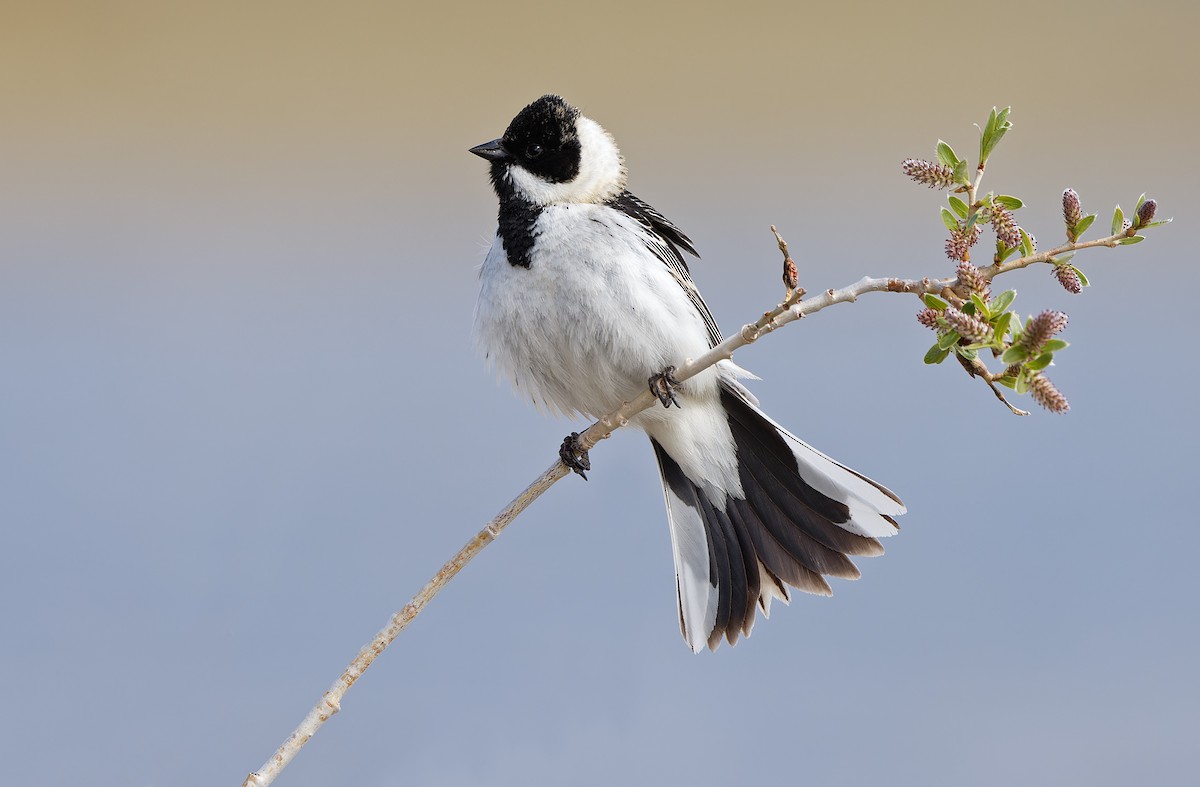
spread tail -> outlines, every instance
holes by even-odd
[[[832,595],[825,575],[855,580],[860,574],[849,556],[876,556],[884,553],[877,539],[899,532],[894,517],[906,512],[903,503],[891,491],[812,448],[775,423],[733,385],[723,384],[720,396],[736,450],[741,497],[731,491],[721,500],[712,500],[711,485],[697,485],[656,440],[652,439],[663,480],[675,561],[681,630],[693,652],[706,645],[715,651],[722,638],[735,645],[739,635],[749,635],[756,616],[756,604],[768,617],[772,597],[790,601],[789,587],[820,595]]]

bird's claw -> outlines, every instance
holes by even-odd
[[[591,469],[588,451],[581,447],[578,432],[572,432],[564,440],[560,448],[559,454],[561,462],[570,470],[587,480],[586,471]]]
[[[661,373],[651,376],[648,381],[650,393],[654,394],[666,409],[673,405],[680,407],[675,395],[675,389],[681,385],[680,381],[674,376],[675,366],[668,366]]]

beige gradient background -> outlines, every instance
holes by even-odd
[[[1025,199],[1019,219],[1046,244],[1060,237],[1059,192],[1072,185],[1101,219],[1147,190],[1176,222],[1137,247],[1080,256],[1094,287],[1070,297],[1041,269],[1010,277],[1023,311],[1066,308],[1072,345],[1052,372],[1074,406],[1069,416],[1015,419],[962,373],[919,363],[931,337],[912,318],[916,300],[878,295],[825,313],[744,353],[766,408],[815,445],[899,490],[911,508],[899,536],[831,599],[797,598],[735,649],[690,657],[677,635],[666,519],[645,439],[623,434],[594,453],[592,482],[562,482],[456,582],[370,673],[279,784],[560,784],[1082,785],[1183,784],[1194,778],[1197,689],[1195,442],[1195,305],[1197,12],[1188,3],[535,4],[47,2],[0,5],[0,603],[7,712],[0,714],[0,761],[11,784],[233,785],[270,753],[358,647],[471,533],[549,461],[569,424],[544,418],[492,381],[469,346],[477,266],[494,228],[494,201],[471,145],[496,137],[521,105],[549,90],[563,94],[616,134],[631,168],[631,188],[682,225],[704,253],[693,274],[727,331],[779,297],[771,222],[791,240],[810,291],[870,275],[945,275],[938,195],[903,180],[900,159],[931,154],[939,135],[971,156],[988,108],[1012,103],[1015,127],[991,162],[989,186]]]

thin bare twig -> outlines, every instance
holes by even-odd
[[[364,647],[273,755],[256,771],[248,775],[242,787],[263,787],[270,784],[312,737],[339,709],[345,693],[435,596],[456,575],[538,497],[570,471],[557,460],[457,552],[401,610]],[[833,305],[856,301],[859,296],[874,292],[937,294],[955,291],[956,278],[934,279],[864,278],[846,287],[830,290],[804,301],[805,290],[793,288],[782,302],[699,357],[688,361],[675,370],[676,378],[682,382],[723,360],[729,360],[735,351],[788,324]],[[638,396],[590,426],[579,437],[580,446],[587,451],[659,400],[645,389]],[[1089,242],[1071,242],[1047,251],[978,269],[987,280],[1070,251],[1100,246],[1114,247],[1129,233],[1125,232]],[[1016,414],[1027,414],[1008,403],[985,368],[983,377],[996,394]],[[790,260],[785,241],[775,232],[780,251]],[[974,183],[970,190],[973,201]]]
[[[995,374],[990,371],[987,366],[976,358],[969,360],[956,353],[956,357],[970,376],[982,378],[996,397],[1002,403],[1016,416],[1028,416],[1031,412],[1014,407],[995,383],[1004,374]]]

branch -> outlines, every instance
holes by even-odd
[[[343,696],[373,662],[415,618],[439,591],[533,502],[570,471],[558,459],[454,555],[412,599],[364,647],[275,753],[256,772],[249,774],[242,787],[263,787],[270,784],[314,734],[339,710]],[[788,273],[795,270],[784,240],[775,233],[784,260],[785,282],[789,291],[785,300],[701,356],[678,367],[674,374],[681,382],[724,360],[731,359],[735,351],[790,323],[836,304],[855,302],[862,295],[878,292],[946,295],[961,303],[968,298],[957,278],[933,279],[865,278],[840,289],[832,289],[805,301],[805,290],[796,288]],[[594,423],[578,437],[581,449],[590,449],[628,423],[632,417],[659,402],[648,389],[618,409]],[[1100,246],[1116,247],[1127,235],[1124,231],[1109,237],[1089,242],[1070,242],[1051,250],[980,268],[979,272],[987,279],[1040,262],[1051,262],[1053,257],[1076,250]],[[996,377],[983,368],[974,372],[983,378],[1002,401],[1018,414],[1024,414],[1009,404],[993,383]]]
[[[1076,192],[1067,188],[1062,197],[1068,243],[1040,253],[1032,237],[1017,225],[1011,212],[1023,206],[1020,200],[1007,195],[978,195],[989,155],[1012,126],[1009,108],[993,109],[980,131],[978,163],[972,180],[968,163],[939,139],[936,162],[907,158],[901,168],[909,177],[932,188],[952,191],[940,214],[950,234],[946,244],[947,256],[959,262],[955,277],[940,279],[868,278],[804,301],[805,291],[797,286],[797,267],[783,238],[771,227],[784,260],[785,300],[698,358],[689,360],[674,371],[679,382],[733,356],[734,352],[785,325],[839,303],[852,302],[869,292],[911,293],[923,298],[927,308],[917,315],[919,322],[937,332],[938,340],[925,356],[926,363],[941,363],[952,351],[968,374],[983,379],[997,397],[1015,414],[1028,415],[1007,402],[997,383],[1028,394],[1052,412],[1066,412],[1069,404],[1042,372],[1066,342],[1053,338],[1066,324],[1066,314],[1047,310],[1020,327],[1015,312],[1008,311],[1016,291],[990,298],[988,283],[1002,274],[1038,263],[1050,263],[1062,287],[1077,294],[1089,282],[1069,260],[1076,251],[1100,246],[1113,247],[1141,242],[1139,231],[1171,221],[1155,221],[1156,202],[1142,195],[1128,221],[1117,206],[1110,237],[1084,242],[1077,240],[1095,220],[1095,214],[1084,215]],[[340,707],[341,700],[350,687],[453,577],[541,494],[570,472],[561,460],[556,461],[457,552],[360,652],[263,767],[247,776],[243,787],[262,787],[269,784]],[[578,448],[587,451],[659,400],[648,389],[578,435]],[[977,269],[970,261],[970,251],[986,222],[991,224],[998,242],[993,264]],[[1000,373],[991,372],[976,355],[988,348],[1008,366]],[[1007,260],[1020,250],[1024,256]]]
[[[982,362],[975,358],[969,360],[960,356],[956,356],[959,362],[970,376],[982,378],[998,400],[1008,408],[1016,416],[1030,416],[1029,411],[1020,409],[1011,404],[1000,389],[996,386],[996,381],[1004,376],[1003,372],[999,374],[992,373]]]
[[[1134,236],[1134,230],[1125,230],[1119,233],[1100,239],[1083,242],[1068,242],[1050,250],[983,267],[978,270],[989,282],[998,275],[1023,268],[1036,263],[1051,262],[1056,258],[1075,251],[1103,246],[1113,248],[1118,247],[1123,239]]]

